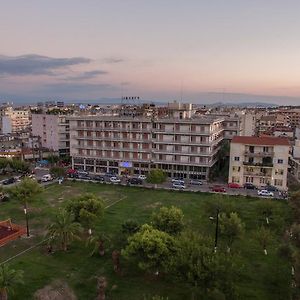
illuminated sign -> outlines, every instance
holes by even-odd
[[[132,168],[132,162],[120,162],[119,165],[121,167],[128,168]]]

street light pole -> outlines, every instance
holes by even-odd
[[[216,214],[216,222],[215,237],[215,242],[214,251],[216,254],[217,250],[218,241],[219,225],[219,209],[218,207]]]
[[[27,207],[25,205],[24,210],[24,212],[26,221],[27,235],[28,238],[30,236],[29,229],[29,224],[27,211]]]

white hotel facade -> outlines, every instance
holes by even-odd
[[[75,116],[69,117],[70,133],[70,152],[73,168],[88,171],[95,174],[109,172],[120,174],[146,174],[153,168],[158,168],[163,170],[171,177],[179,176],[185,178],[208,179],[209,173],[217,160],[217,154],[220,148],[224,133],[223,123],[225,118],[220,117],[176,118],[153,118],[113,116]]]

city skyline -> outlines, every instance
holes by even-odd
[[[246,4],[239,1],[212,1],[190,1],[186,3],[179,1],[125,1],[48,1],[42,2],[30,0],[25,2],[5,1],[0,4],[0,35],[2,42],[0,53],[0,99],[18,102],[24,102],[50,99],[71,101],[92,100],[107,98],[120,98],[122,94],[137,95],[146,100],[169,101],[174,99],[187,101],[208,103],[217,102],[266,102],[280,104],[300,104],[299,65],[300,40],[296,38],[300,22],[297,14],[300,4],[295,1],[272,1],[272,6],[266,1],[252,1]]]

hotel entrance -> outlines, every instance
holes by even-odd
[[[134,174],[133,167],[133,166],[132,162],[119,162],[119,175],[123,175],[128,176],[128,175],[130,176]]]

